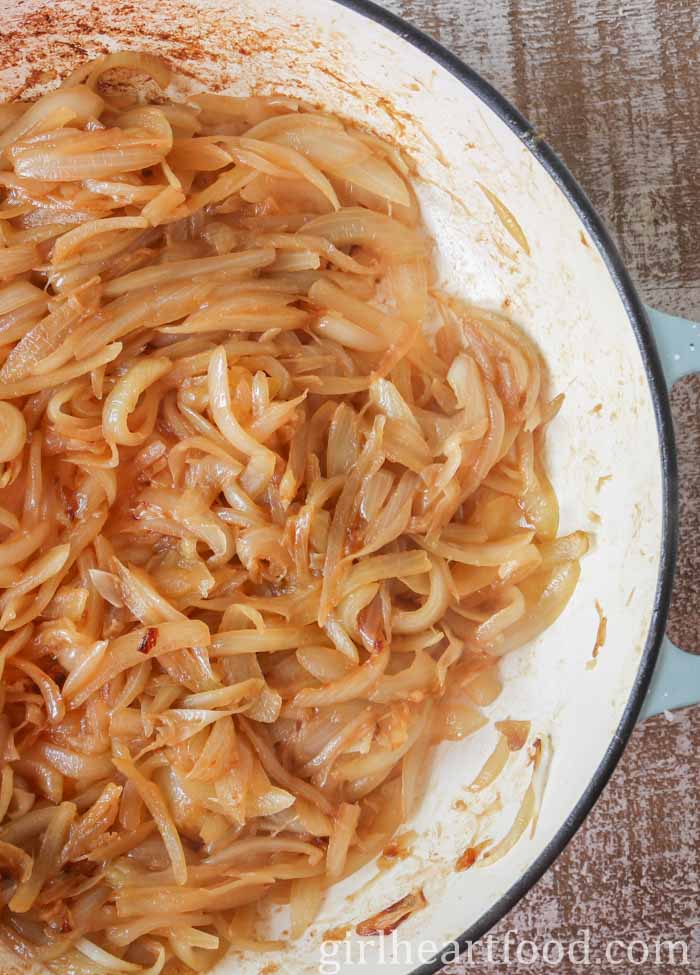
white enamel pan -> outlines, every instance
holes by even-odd
[[[292,975],[319,971],[323,932],[356,923],[421,886],[429,904],[399,927],[398,936],[415,948],[388,971],[426,975],[439,969],[442,946],[476,940],[504,915],[553,862],[591,809],[613,770],[638,717],[700,700],[700,661],[674,649],[663,636],[674,568],[677,516],[675,455],[666,384],[698,366],[698,327],[644,309],[605,228],[570,173],[521,116],[476,74],[432,40],[365,0],[97,0],[0,0],[0,97],[32,96],[48,88],[84,59],[112,49],[141,49],[166,55],[180,68],[181,87],[239,94],[281,92],[317,103],[403,145],[417,165],[423,213],[438,245],[442,286],[487,307],[504,308],[540,344],[549,366],[552,390],[567,394],[564,407],[550,430],[549,462],[562,508],[562,532],[584,527],[596,535],[593,550],[584,560],[580,586],[563,617],[532,646],[504,660],[505,691],[491,710],[493,718],[529,718],[537,730],[551,736],[554,752],[538,827],[493,867],[455,872],[454,863],[470,841],[475,823],[466,788],[495,743],[492,725],[464,742],[437,749],[424,800],[413,823],[412,855],[388,871],[369,866],[331,892],[320,918],[303,940],[280,955],[231,956],[217,967],[221,975],[282,971]],[[497,838],[506,832],[531,774],[522,758],[499,784],[502,809],[493,808],[484,833]],[[515,247],[479,184],[494,192],[516,216],[530,244],[530,257]],[[325,970],[349,973],[359,965],[359,940],[353,932]],[[607,638],[594,666],[590,662],[598,625],[597,599],[608,620]],[[382,968],[377,941],[365,948],[365,972]]]

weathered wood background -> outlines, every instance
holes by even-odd
[[[700,321],[700,0],[383,0],[383,5],[439,39],[501,90],[538,128],[569,165],[612,230],[645,301],[661,309]],[[566,852],[524,900],[499,925],[494,935],[516,928],[520,939],[575,941],[581,928],[591,928],[594,945],[604,946],[606,939],[684,938],[690,946],[690,967],[608,965],[603,959],[594,965],[597,975],[700,970],[700,706],[675,715],[672,723],[661,717],[649,720],[635,732],[625,755],[599,803]],[[700,377],[679,382],[673,394],[681,473],[681,551],[670,630],[677,642],[700,652]],[[542,962],[526,968],[534,975],[554,970]],[[514,963],[489,967],[487,971],[526,970]],[[564,975],[583,971],[565,962],[555,969]],[[451,972],[479,971],[463,964]]]

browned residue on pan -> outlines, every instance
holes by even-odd
[[[591,659],[586,664],[587,669],[592,669],[595,665],[600,651],[605,643],[607,635],[607,619],[599,602],[595,599],[595,608],[599,619],[597,631]]]
[[[122,0],[99,7],[78,2],[68,5],[59,1],[55,4],[16,18],[5,24],[0,40],[0,63],[4,69],[14,68],[22,79],[20,85],[5,93],[5,97],[34,97],[42,87],[67,74],[80,62],[116,48],[151,51],[177,62],[178,72],[194,78],[211,90],[218,90],[232,83],[240,75],[235,66],[249,57],[262,53],[274,55],[295,45],[289,32],[262,30],[242,18],[236,21],[234,30],[232,20],[223,16],[219,21],[215,7],[206,13],[181,4],[157,4],[152,0],[136,3]]]
[[[478,844],[468,847],[455,863],[455,871],[461,872],[471,868],[476,862],[482,852],[492,845],[491,839],[486,839]]]
[[[428,903],[423,891],[419,889],[410,893],[385,909],[359,923],[356,927],[356,933],[361,936],[389,935],[402,923],[415,912],[424,908]]]
[[[411,844],[417,839],[417,833],[411,829],[395,836],[384,848],[381,856],[376,863],[379,869],[388,869],[398,862],[406,859],[411,856],[412,850]]]

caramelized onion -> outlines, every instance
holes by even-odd
[[[319,914],[325,889],[376,858],[419,803],[433,744],[473,736],[476,750],[502,685],[498,659],[552,625],[574,592],[590,539],[583,531],[557,538],[560,509],[543,460],[545,430],[564,399],[544,399],[545,366],[534,343],[505,317],[464,303],[437,289],[429,237],[400,147],[288,97],[195,94],[177,101],[170,66],[150,53],[113,52],[81,66],[56,90],[34,101],[0,107],[0,626],[0,861],[6,877],[4,930],[19,950],[63,968],[157,975],[177,969],[207,971],[229,947],[265,950],[253,927],[258,907],[289,901],[292,937],[299,937]],[[549,736],[537,734],[531,746],[532,778],[511,828],[499,844],[469,847],[461,866],[495,863],[538,821],[552,752]],[[470,789],[480,793],[496,783],[507,762],[525,761],[530,723],[508,719]],[[386,934],[427,902],[417,890],[356,927],[360,935]],[[524,252],[529,246],[515,215],[482,186],[501,226]]]

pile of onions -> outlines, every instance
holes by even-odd
[[[438,292],[408,164],[394,145],[292,99],[203,95],[171,102],[167,65],[147,55],[116,54],[79,68],[61,87],[31,104],[0,106],[0,860],[0,938],[24,958],[41,960],[58,972],[166,972],[211,967],[230,946],[265,948],[257,923],[269,905],[290,901],[290,936],[299,936],[316,916],[326,887],[374,858],[413,811],[428,748],[478,731],[499,691],[498,658],[535,637],[559,616],[575,588],[588,540],[582,532],[558,539],[558,506],[543,463],[543,433],[562,401],[546,399],[541,357],[529,338],[504,319]],[[527,821],[534,821],[540,790],[530,788]],[[148,75],[148,87],[124,84]],[[141,93],[163,89],[151,104]]]

